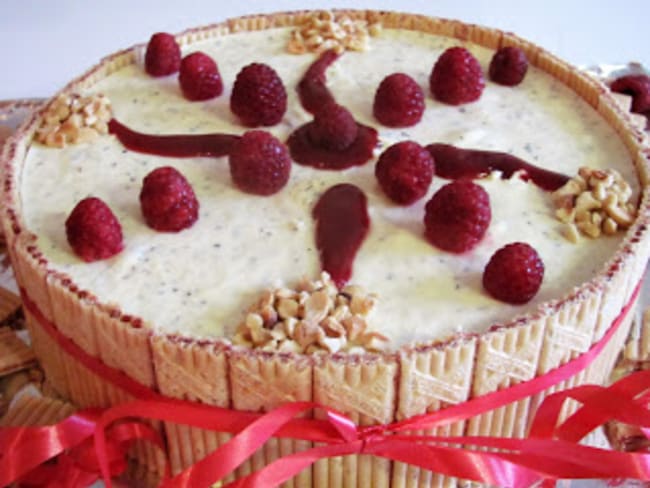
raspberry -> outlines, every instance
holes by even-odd
[[[399,204],[408,205],[423,197],[427,192],[434,174],[434,161],[429,152],[417,143],[410,141],[403,141],[391,146],[381,154],[375,168],[375,174],[382,189],[390,199]]]
[[[276,124],[282,119],[287,107],[287,95],[282,81],[275,71],[266,64],[254,63],[245,67],[238,73],[233,88],[230,101],[231,111],[240,118],[243,124],[250,127],[269,126]]]
[[[499,49],[492,58],[489,68],[489,76],[491,80],[499,84],[507,86],[514,86],[519,84],[525,76],[528,68],[528,61],[525,54],[520,48],[512,46],[507,46]]]
[[[485,268],[482,279],[484,287],[489,294],[501,301],[513,304],[523,304],[531,300],[538,291],[542,283],[544,272],[544,264],[535,249],[526,243],[517,242],[506,245],[493,254]]]
[[[174,73],[179,70],[181,59],[181,53],[180,48],[175,39],[171,34],[165,33],[156,33],[151,37],[147,47],[145,58],[145,69],[148,74],[156,77],[165,76]]]
[[[223,83],[216,63],[211,57],[201,52],[195,52],[183,58],[181,62],[179,78],[180,85],[185,98],[192,101],[205,100],[219,96],[223,90]]]
[[[615,92],[627,94],[633,97],[632,111],[641,114],[650,114],[650,76],[642,74],[636,75],[629,75],[623,76],[615,80],[610,86],[611,90]]]
[[[402,73],[394,73],[383,79],[376,92],[373,107],[373,114],[378,121],[387,127],[406,127],[416,125],[421,119],[425,107],[423,89],[409,76]]]
[[[253,130],[245,133],[234,146],[229,156],[230,173],[235,185],[245,192],[260,195],[270,195],[277,192],[284,187],[290,177],[291,161],[286,146],[268,132],[260,130]]]
[[[101,199],[94,197],[88,197],[78,203],[65,221],[67,239],[76,255],[85,261],[90,262],[108,258],[118,253],[123,249],[122,232],[121,225],[109,207]]]
[[[173,167],[159,167],[148,174],[143,180],[143,185],[139,196],[142,212],[146,222],[153,229],[164,232],[176,232],[191,227],[198,218],[199,203],[191,186],[182,174]]]
[[[433,67],[430,77],[430,88],[434,98],[444,103],[455,105],[467,103],[477,100],[480,96],[485,85],[482,69],[478,61],[465,47],[452,47],[443,52]]]
[[[354,142],[358,134],[358,127],[356,122],[348,110],[344,107],[333,102],[325,104],[321,109],[316,112],[313,123],[309,126],[309,138],[312,143],[319,147],[336,151],[344,150]]]
[[[491,212],[489,196],[482,187],[468,180],[458,180],[443,186],[431,199],[425,206],[425,236],[432,244],[441,249],[452,252],[459,253],[472,249],[483,237],[489,225],[491,218]]]

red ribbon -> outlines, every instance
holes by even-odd
[[[123,470],[125,449],[136,439],[147,439],[162,448],[163,443],[157,432],[138,418],[153,419],[235,434],[230,441],[175,477],[164,476],[162,487],[209,486],[233,471],[272,437],[307,440],[324,444],[280,459],[227,486],[260,488],[279,485],[320,459],[350,454],[368,454],[410,464],[445,475],[501,486],[525,487],[543,479],[582,478],[630,478],[650,480],[650,454],[617,452],[579,445],[579,441],[592,430],[612,419],[641,427],[643,432],[650,432],[650,371],[635,373],[609,387],[581,386],[549,395],[539,407],[528,438],[518,439],[471,436],[446,437],[413,435],[412,431],[428,429],[467,419],[538,393],[582,371],[597,357],[616,332],[632,307],[640,290],[640,284],[605,336],[583,355],[544,375],[503,390],[479,397],[447,409],[386,425],[358,427],[345,415],[311,402],[293,402],[265,414],[236,411],[164,397],[86,353],[58,330],[23,292],[23,304],[61,347],[91,370],[138,399],[100,411],[90,410],[82,411],[53,426],[0,428],[0,487],[18,480],[27,484],[45,480],[53,487],[84,487],[102,476],[107,487],[111,486],[110,478]],[[560,426],[557,422],[563,404],[569,398],[579,401],[583,406]],[[297,418],[300,414],[318,408],[326,414],[324,420]],[[45,463],[57,457],[57,464]]]
[[[102,413],[95,409],[89,409],[72,415],[56,425],[41,427],[0,427],[0,487],[17,481],[26,486],[42,486],[68,488],[88,486],[100,478],[100,461],[97,455],[97,447],[92,440]],[[163,448],[163,444],[158,433],[148,425],[139,421],[117,423],[109,427],[106,432],[109,442],[105,444],[102,456],[110,475],[118,475],[126,468],[125,453],[132,442],[137,439],[146,439]],[[48,462],[54,458],[56,462]]]

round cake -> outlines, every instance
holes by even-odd
[[[508,33],[454,21],[386,11],[291,12],[241,18],[171,36],[157,33],[148,44],[114,54],[68,86],[19,131],[5,150],[2,221],[35,349],[55,390],[81,407],[107,407],[131,397],[68,354],[41,326],[44,319],[88,354],[165,396],[247,411],[266,411],[289,401],[310,400],[340,410],[361,425],[384,424],[444,408],[543,375],[586,352],[608,332],[643,275],[650,252],[647,151],[644,140],[604,86],[536,46]],[[368,456],[349,456],[320,461],[291,481],[291,486],[430,486],[454,481],[415,467]],[[547,391],[440,430],[450,434],[523,436],[539,402],[553,389],[605,381],[630,326],[627,320],[587,369]],[[161,473],[166,459],[177,473],[227,441],[229,436],[165,422],[166,454],[142,443],[134,452],[139,461]],[[235,479],[280,457],[312,446],[306,441],[273,439],[227,479]],[[498,54],[518,58],[506,62],[506,79],[498,74]]]

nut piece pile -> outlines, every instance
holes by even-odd
[[[89,141],[101,134],[106,134],[108,130],[108,123],[112,116],[110,101],[102,93],[83,97],[77,94],[60,94],[47,108],[42,118],[43,121],[35,136],[37,141],[48,146],[63,148],[68,144],[80,143]]]
[[[287,47],[288,52],[294,54],[302,54],[308,52],[319,52],[332,49],[339,54],[346,50],[359,51],[365,51],[368,47],[369,36],[377,36],[381,31],[381,23],[369,23],[365,20],[354,20],[344,15],[336,19],[330,11],[322,11],[308,17],[292,31]]]
[[[327,273],[323,272],[320,280],[314,281],[303,280],[295,289],[282,288],[265,292],[259,301],[249,310],[243,323],[240,324],[233,339],[234,344],[271,351],[299,353],[337,352],[358,353],[383,350],[388,339],[379,333],[367,330],[368,326],[366,319],[376,303],[375,295],[365,293],[360,287],[349,285],[339,291]]]
[[[570,180],[563,186],[551,194],[556,210],[556,217],[565,224],[563,231],[565,236],[572,242],[577,242],[580,233],[592,238],[596,238],[602,235],[613,235],[619,230],[627,229],[633,223],[636,213],[636,208],[631,199],[633,192],[631,187],[616,170],[597,170],[581,167],[578,175]]]

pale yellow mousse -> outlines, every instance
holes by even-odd
[[[231,337],[249,305],[269,286],[292,286],[305,276],[315,280],[320,274],[311,209],[321,193],[339,181],[359,185],[368,197],[371,230],[355,261],[352,281],[378,296],[376,307],[368,320],[371,328],[389,337],[391,346],[446,339],[459,331],[476,332],[534,310],[543,302],[562,297],[600,271],[619,243],[621,234],[571,243],[561,233],[549,194],[515,177],[506,181],[494,177],[478,181],[491,195],[492,222],[483,241],[472,251],[457,256],[436,249],[423,238],[424,203],[448,180],[436,177],[427,196],[409,207],[398,207],[383,195],[374,176],[375,160],[346,171],[322,171],[293,164],[289,184],[275,196],[259,197],[242,193],[231,183],[227,158],[166,158],[127,151],[114,136],[105,135],[88,143],[57,149],[33,144],[22,175],[22,205],[28,229],[38,235],[38,243],[51,267],[69,275],[80,288],[91,290],[101,301],[118,305],[125,313],[142,317],[146,325],[157,331],[196,337]],[[629,153],[611,128],[586,103],[552,77],[531,67],[522,85],[510,89],[488,81],[479,101],[456,107],[433,101],[427,86],[432,65],[444,49],[462,42],[420,33],[387,29],[371,41],[366,52],[347,52],[327,70],[327,83],[338,102],[348,108],[359,121],[378,129],[381,144],[376,153],[398,141],[410,139],[424,145],[435,142],[511,153],[533,164],[574,176],[581,166],[617,169],[630,182],[635,177]],[[268,129],[284,142],[292,130],[311,119],[298,102],[295,86],[316,55],[310,53],[295,55],[285,52],[290,29],[241,33],[199,42],[184,48],[184,54],[200,50],[216,59],[226,88],[220,97],[206,102],[190,102],[183,98],[176,76],[150,78],[139,65],[129,65],[99,82],[89,92],[107,95],[116,118],[137,131],[157,134],[242,133],[246,130],[229,110],[230,91],[238,70],[252,62],[266,62],[278,72],[287,87],[289,108],[281,123]],[[178,233],[160,233],[146,227],[137,201],[143,177],[154,168],[170,164],[182,172],[193,186],[201,205],[199,219],[191,228]],[[480,286],[484,265],[498,248],[518,240],[534,245],[546,265],[542,289],[528,305],[511,307],[488,296]],[[87,264],[75,256],[65,238],[64,221],[75,204],[90,194],[101,198],[111,207],[123,226],[125,250],[111,259]],[[426,111],[420,124],[408,129],[387,129],[372,119],[373,93],[384,76],[396,72],[407,72],[426,90]],[[488,49],[467,45],[486,70],[493,52]]]

